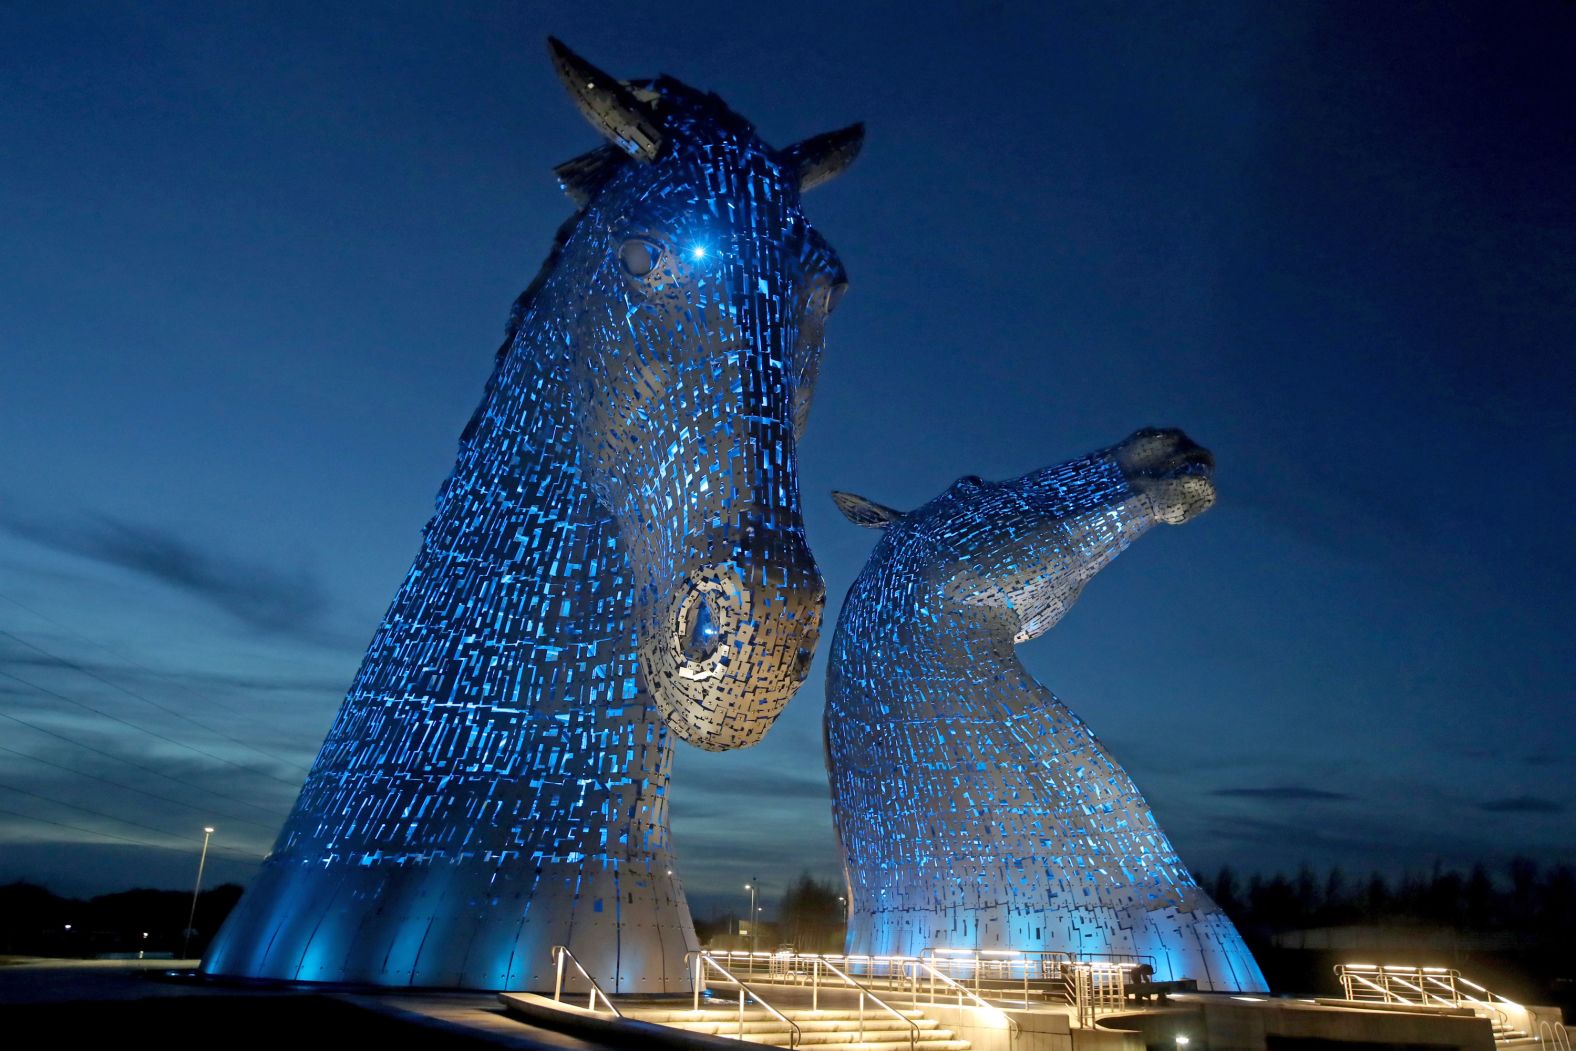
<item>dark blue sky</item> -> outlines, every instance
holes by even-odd
[[[856,167],[806,202],[853,277],[833,328],[801,461],[810,538],[837,606],[875,537],[843,522],[825,494],[838,487],[907,508],[966,473],[1002,478],[1111,444],[1142,424],[1179,425],[1218,455],[1221,503],[1195,524],[1150,535],[1100,577],[1061,626],[1023,651],[1026,662],[1110,743],[1194,867],[1288,868],[1302,862],[1417,869],[1513,855],[1576,861],[1571,705],[1576,348],[1576,5],[1530,0],[1520,4],[977,4],[723,3],[387,5],[5,5],[0,25],[0,839],[0,880],[26,876],[74,892],[187,882],[204,822],[219,826],[213,877],[244,881],[269,844],[405,569],[491,365],[507,313],[571,209],[549,169],[599,141],[556,84],[542,42],[550,31],[621,77],[667,72],[720,94],[778,145],[863,118],[868,144]],[[702,913],[758,872],[770,890],[803,868],[838,875],[820,754],[821,658],[808,684],[760,748],[721,756],[680,749],[673,804],[679,860]]]

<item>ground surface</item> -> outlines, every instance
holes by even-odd
[[[300,987],[242,988],[167,977],[167,972],[195,965],[190,961],[80,961],[4,958],[0,960],[0,1033],[49,1033],[51,1046],[74,1047],[101,1040],[108,1046],[134,1046],[222,1034],[227,1045],[242,1047],[270,1045],[285,1051],[343,1050],[349,1044],[372,1046],[421,1046],[424,1050],[510,1047],[527,1051],[602,1051],[604,1046],[510,1019],[492,994],[413,992],[404,993],[321,991]]]

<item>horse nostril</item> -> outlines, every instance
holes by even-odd
[[[694,662],[705,661],[715,653],[720,644],[720,633],[709,603],[704,597],[697,597],[685,614],[681,638],[681,648],[685,659]]]
[[[796,653],[793,666],[793,673],[797,681],[803,682],[808,676],[813,658],[812,650],[801,648]]]

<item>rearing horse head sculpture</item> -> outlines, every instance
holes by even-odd
[[[1044,633],[1064,616],[1089,581],[1140,536],[1160,524],[1186,524],[1215,503],[1214,456],[1177,430],[1145,428],[1112,448],[999,483],[966,477],[907,515],[848,493],[835,494],[840,509],[855,523],[886,531],[842,606],[830,654],[824,727],[836,825],[849,883],[848,954],[912,954],[928,946],[1145,956],[1160,980],[1195,979],[1202,990],[1263,991],[1264,977],[1228,916],[1196,885],[1131,778],[1087,727],[1019,662],[1015,647]]]
[[[617,525],[636,584],[638,646],[643,683],[675,734],[702,748],[718,750],[756,743],[805,677],[818,635],[825,586],[803,536],[795,451],[815,383],[826,318],[847,284],[841,263],[800,211],[800,193],[834,176],[854,158],[863,136],[859,125],[776,151],[763,144],[750,124],[717,99],[664,76],[641,84],[622,84],[552,39],[557,72],[587,118],[610,142],[558,168],[560,179],[584,210],[558,251],[553,282],[572,301],[561,343],[570,368],[582,474]]]

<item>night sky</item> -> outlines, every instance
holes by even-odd
[[[837,487],[906,509],[966,474],[1002,479],[1115,443],[1140,425],[1178,425],[1217,454],[1220,503],[1196,523],[1153,532],[1102,574],[1060,626],[1020,651],[1031,670],[1084,717],[1133,775],[1184,858],[1197,869],[1288,870],[1303,862],[1397,872],[1525,856],[1576,861],[1571,485],[1576,482],[1576,4],[721,4],[659,4],[291,5],[5,4],[0,16],[0,880],[30,878],[71,894],[190,883],[204,823],[217,826],[208,879],[246,881],[274,838],[382,613],[398,587],[491,367],[507,315],[572,209],[549,169],[600,142],[557,84],[545,53],[548,32],[625,78],[664,72],[721,95],[777,145],[864,119],[867,147],[850,172],[806,198],[806,213],[839,251],[853,283],[834,320],[801,458],[808,536],[830,587],[828,624],[877,536],[843,522],[827,495]],[[809,682],[760,747],[719,755],[680,746],[673,780],[674,841],[697,912],[741,904],[743,882],[759,874],[769,896],[802,869],[838,878],[819,731],[827,631]]]

